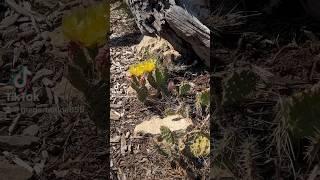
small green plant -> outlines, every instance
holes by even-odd
[[[179,96],[183,96],[187,95],[190,91],[191,89],[191,85],[187,82],[182,82],[180,86],[179,87],[179,93],[178,91]]]
[[[209,136],[204,133],[200,132],[194,132],[190,134],[177,134],[171,131],[168,127],[162,126],[160,130],[161,130],[160,138],[158,140],[156,144],[158,150],[162,153],[166,152],[166,156],[173,158],[173,159],[179,157],[177,156],[182,156],[192,158],[199,158],[208,156],[210,153],[210,143]]]
[[[191,106],[186,103],[181,102],[180,105],[174,108],[166,108],[164,112],[164,113],[166,116],[179,114],[180,115],[185,118],[189,118],[189,115],[191,111]]]
[[[191,152],[193,156],[198,158],[208,156],[210,153],[210,141],[207,135],[206,135],[202,133],[195,134],[193,140],[190,146],[190,152]]]
[[[275,130],[273,134],[274,138],[274,142],[276,145],[279,156],[288,158],[292,164],[291,166],[299,166],[294,160],[300,157],[304,154],[306,162],[309,166],[309,168],[313,165],[314,161],[320,160],[318,155],[320,151],[319,135],[320,123],[318,119],[320,114],[319,110],[320,100],[320,96],[319,85],[317,85],[312,88],[295,94],[283,100],[280,99],[278,105],[278,110],[276,118],[277,125]],[[306,146],[301,150],[301,144]]]
[[[149,74],[148,76],[148,80],[151,86],[158,90],[158,91],[162,93],[162,95],[166,96],[168,95],[168,91],[167,87],[168,83],[168,77],[167,70],[163,67],[158,66],[155,70],[154,74]]]
[[[106,42],[109,29],[109,24],[107,19],[109,8],[107,3],[103,2],[104,3],[99,3],[86,8],[78,8],[72,11],[63,17],[62,24],[63,33],[70,41],[68,48],[69,52],[68,78],[72,85],[84,94],[90,118],[94,121],[99,130],[106,130],[107,126],[108,112],[105,107],[109,101],[107,101],[108,83],[109,59],[107,59],[108,55],[108,47],[103,47]]]
[[[174,144],[175,140],[174,142],[174,136],[173,134],[168,127],[162,126],[160,128],[161,134],[161,138],[165,140],[166,142],[170,144]]]
[[[207,109],[210,107],[210,89],[206,89],[208,90],[205,90],[199,93],[197,93],[196,98],[196,108],[199,112],[202,108],[203,107]]]
[[[168,79],[166,70],[160,67],[161,66],[157,63],[155,59],[149,59],[136,64],[130,66],[129,71],[131,79],[131,86],[137,93],[138,99],[142,102],[146,103],[150,94],[149,90],[146,83],[149,82],[150,86],[157,90],[157,93],[167,97],[168,93],[168,88],[167,90]]]
[[[137,92],[137,96],[140,101],[142,102],[146,102],[147,98],[149,94],[148,90],[145,84],[145,79],[142,77],[139,82],[138,77],[133,76],[132,79],[131,83],[131,87]]]
[[[176,138],[177,138],[175,133],[171,131],[168,127],[163,126],[162,125],[160,129],[161,132],[160,136],[157,140],[155,144],[155,146],[159,153],[163,155],[172,160],[174,160],[178,156],[177,152],[178,153],[175,147],[176,142]]]

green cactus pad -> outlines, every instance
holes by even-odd
[[[161,91],[163,95],[167,95],[168,93],[167,87],[167,83],[168,79],[166,70],[164,68],[162,69],[156,68],[155,73],[155,79],[158,89],[159,90]]]
[[[170,144],[174,144],[174,136],[173,134],[169,128],[164,126],[161,126],[160,129],[161,133],[161,137],[168,143]]]
[[[226,78],[224,79],[223,84],[223,103],[224,105],[228,105],[240,102],[248,97],[253,93],[256,88],[258,77],[254,72],[248,69],[243,69],[241,70],[235,71]]]
[[[183,82],[179,87],[179,96],[183,96],[187,95],[190,91],[191,89],[191,85],[189,83],[185,82]]]
[[[320,119],[319,121],[320,113],[320,93],[319,88],[314,88],[314,89],[306,91],[302,93],[297,94],[293,96],[288,100],[289,102],[289,117],[288,121],[289,125],[289,129],[294,137],[299,138],[308,137],[313,136],[316,130],[316,129],[320,129]]]
[[[138,99],[142,102],[146,102],[147,98],[149,93],[148,94],[148,89],[144,86],[142,86],[142,88],[141,86],[137,92],[138,94]]]
[[[209,90],[205,90],[205,91],[198,93],[196,97],[196,105],[199,107],[208,107],[210,104],[210,92]]]

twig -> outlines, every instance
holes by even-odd
[[[79,119],[73,123],[72,127],[69,132],[65,140],[63,148],[64,149],[63,152],[63,156],[62,154],[63,163],[65,161],[65,157],[64,156],[67,144],[69,140],[74,128],[75,128],[75,125],[79,122],[80,118],[76,118]]]
[[[8,131],[9,131],[9,135],[10,137],[12,133],[18,123],[19,120],[21,116],[21,114],[19,114],[12,122],[12,123],[9,128]]]

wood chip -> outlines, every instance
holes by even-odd
[[[40,139],[36,137],[28,136],[0,136],[0,147],[24,147],[32,145],[34,143],[40,142],[39,141]]]
[[[32,177],[33,173],[29,170],[23,167],[9,163],[6,159],[0,161],[0,175],[1,179],[6,180],[24,180],[29,179]]]
[[[32,173],[33,172],[33,168],[26,162],[21,159],[17,156],[9,152],[5,151],[2,153],[9,159],[21,167],[25,168],[26,169],[30,172]]]

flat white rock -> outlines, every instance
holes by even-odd
[[[193,123],[191,119],[182,117],[181,115],[170,115],[172,116],[168,116],[162,119],[156,116],[151,118],[150,120],[142,122],[142,123],[136,126],[134,130],[134,134],[137,135],[137,133],[151,134],[154,135],[159,134],[161,133],[160,128],[162,126],[168,127],[171,131],[175,131],[186,130],[189,126],[193,125]]]

